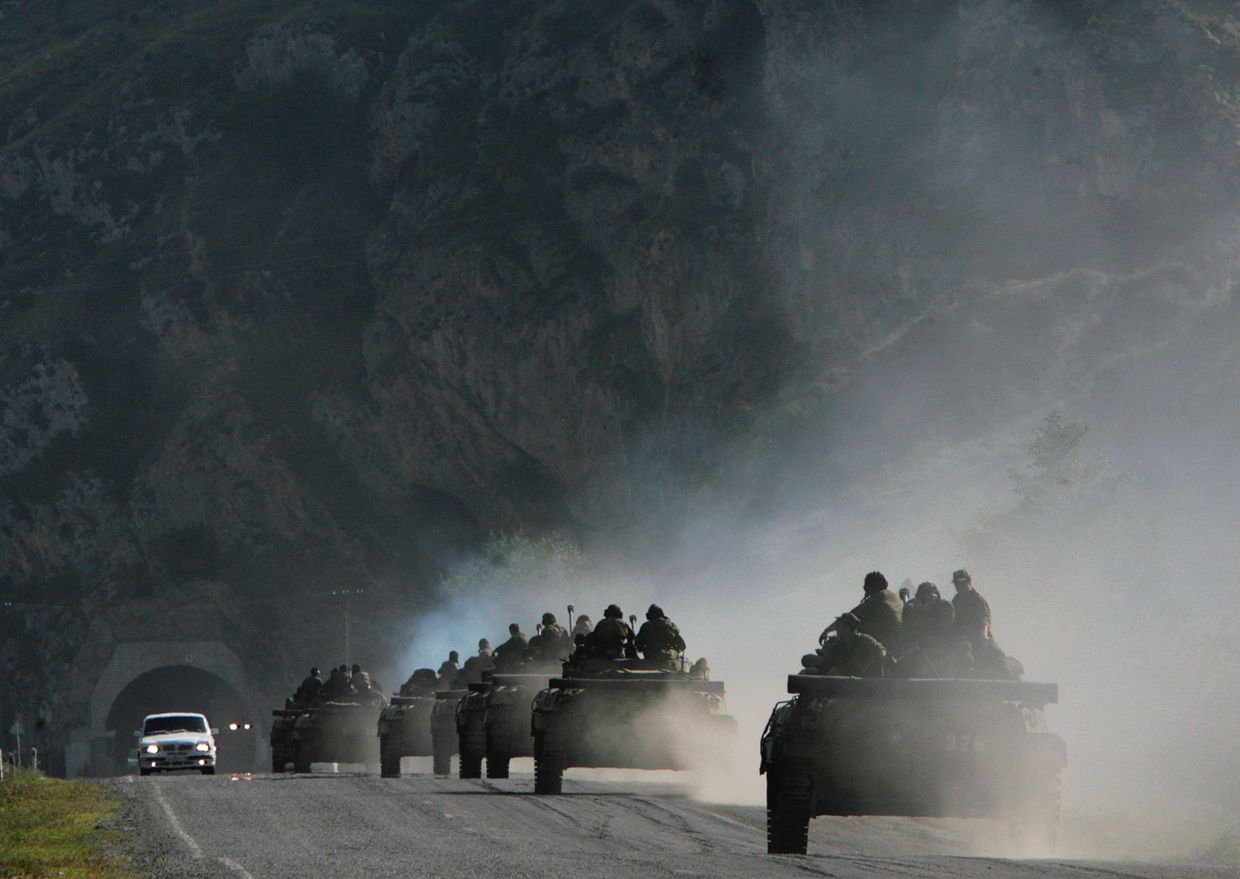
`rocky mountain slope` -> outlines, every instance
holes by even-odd
[[[1166,392],[1205,412],[1237,374],[1231,347],[1240,99],[1240,20],[1230,4],[1176,0],[1125,2],[630,0],[623,2],[170,2],[12,0],[0,8],[0,585],[15,601],[85,610],[98,645],[123,634],[136,606],[180,606],[176,631],[246,619],[292,642],[329,624],[330,588],[359,583],[405,608],[430,600],[436,571],[491,529],[555,527],[577,535],[666,532],[702,496],[733,503],[830,490],[847,479],[838,449],[864,443],[845,426],[861,412],[884,437],[968,437],[1064,393],[1134,395],[1131,364],[1209,337],[1211,382]],[[59,631],[50,644],[10,634],[0,642],[6,681],[31,665],[68,676],[88,622],[46,622],[46,610],[10,613],[8,630]]]

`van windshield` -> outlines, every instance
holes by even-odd
[[[191,715],[168,715],[170,716],[155,717],[146,719],[143,730],[144,735],[174,732],[187,732],[204,733],[208,731],[203,717]]]

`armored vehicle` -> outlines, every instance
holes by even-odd
[[[308,711],[309,707],[294,707],[290,700],[285,709],[273,709],[273,720],[270,733],[270,740],[273,773],[282,773],[286,771],[287,765],[295,760],[295,747],[294,730],[296,719]]]
[[[761,739],[761,771],[767,775],[768,853],[806,853],[809,819],[821,815],[877,815],[1006,818],[1016,833],[1036,832],[1052,844],[1058,817],[1059,777],[1067,758],[1063,741],[1047,730],[1043,706],[1057,701],[1057,685],[1007,680],[863,678],[791,674],[787,686],[794,698],[776,705]]]
[[[398,779],[401,775],[401,758],[407,756],[427,756],[432,754],[431,717],[436,701],[434,692],[423,695],[392,696],[389,705],[379,714],[378,729],[381,777]]]
[[[433,772],[437,777],[450,775],[451,757],[458,752],[458,737],[456,717],[457,706],[461,699],[469,694],[464,688],[435,692],[435,702],[431,710],[430,724],[432,748]]]
[[[514,757],[534,756],[534,741],[530,727],[530,706],[537,693],[548,685],[554,674],[544,671],[540,673],[527,672],[504,674],[484,672],[482,682],[468,684],[468,692],[456,705],[456,721],[460,756],[459,778],[481,778],[483,759],[486,763],[486,776],[492,779],[508,778],[510,761]]]
[[[536,695],[532,708],[532,727],[535,764],[535,794],[560,794],[564,770],[571,767],[604,767],[654,769],[688,769],[726,760],[736,734],[736,721],[726,713],[724,682],[707,680],[705,673],[691,673],[683,661],[669,663],[638,659],[595,659],[578,666],[565,664],[562,674]]]
[[[289,709],[273,712],[276,716],[272,734],[273,752],[273,771],[277,760],[275,752],[277,738],[276,727],[283,727],[289,711],[297,712],[291,718],[291,732],[281,732],[282,753],[292,760],[295,770],[300,773],[309,772],[313,762],[365,763],[370,772],[379,771],[379,756],[375,730],[382,705],[350,702],[328,702],[303,709]]]

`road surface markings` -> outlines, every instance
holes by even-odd
[[[197,859],[204,857],[202,849],[181,823],[176,815],[157,782],[153,782],[152,785],[154,789],[158,803],[168,819],[174,831],[188,847],[193,858]],[[253,876],[238,863],[226,857],[220,857],[216,859],[226,867],[244,879],[253,879]]]

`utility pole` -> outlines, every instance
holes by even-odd
[[[332,591],[331,595],[343,598],[344,603],[343,612],[344,657],[347,665],[351,658],[350,644],[351,636],[351,597],[364,594],[365,590],[361,589],[341,589]]]

